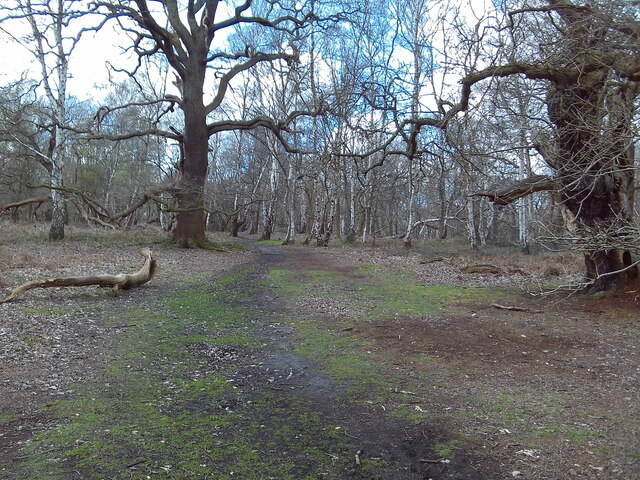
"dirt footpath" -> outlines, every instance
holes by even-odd
[[[639,478],[640,422],[638,342],[640,329],[635,298],[595,300],[530,297],[517,287],[534,279],[519,275],[463,275],[456,264],[424,265],[419,257],[390,257],[372,249],[258,246],[245,253],[190,252],[157,246],[159,274],[149,285],[116,298],[95,288],[28,292],[17,303],[2,305],[0,478],[121,478],[265,478],[494,479]],[[86,274],[100,264],[107,273],[136,270],[138,261],[134,246],[106,247],[75,242],[57,245],[27,242],[11,248],[11,261],[4,261],[3,278],[8,286],[34,278]],[[519,311],[499,309],[495,305],[518,307]],[[121,460],[106,463],[105,454]]]

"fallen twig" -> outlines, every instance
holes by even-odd
[[[397,388],[392,388],[391,391],[393,393],[408,395],[417,395],[417,393],[409,391],[401,390],[400,390]]]
[[[357,467],[360,467],[361,465],[360,454],[361,456],[362,450],[363,449],[361,449],[357,451],[355,455],[355,463]]]
[[[139,460],[126,466],[125,468],[132,468],[140,464],[145,462],[147,460],[141,459],[143,460]]]
[[[543,310],[537,310],[531,309],[524,307],[510,306],[506,306],[494,303],[494,304],[490,305],[495,308],[503,310],[516,311],[526,312],[533,313],[543,313]]]
[[[344,429],[343,432],[345,435],[346,436],[347,436],[351,438],[358,439],[360,438],[354,435],[352,435],[347,432],[347,429]]]
[[[418,264],[427,264],[439,262],[451,262],[451,258],[439,256],[438,257],[434,257],[432,258],[419,260]]]

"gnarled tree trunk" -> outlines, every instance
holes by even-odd
[[[204,69],[195,67],[191,70],[186,70],[183,79],[183,110],[185,123],[184,136],[184,158],[180,166],[181,179],[180,190],[176,195],[179,209],[176,219],[176,226],[173,232],[173,242],[178,246],[184,248],[199,248],[206,247],[207,241],[205,233],[204,189],[208,165],[208,134],[206,118],[206,111],[203,100]]]
[[[615,229],[629,226],[633,216],[634,193],[634,141],[631,129],[634,113],[634,99],[637,95],[638,85],[628,88],[623,85],[615,89],[605,85],[612,80],[606,70],[597,70],[581,76],[581,81],[567,86],[553,86],[549,89],[548,108],[550,117],[556,127],[556,146],[558,154],[554,165],[561,183],[559,193],[562,206],[568,211],[569,228],[583,239],[588,291],[612,290],[618,288],[627,280],[636,275],[636,268],[631,266],[631,255],[622,249],[600,247],[595,243],[589,247],[588,240],[595,232],[608,232],[615,237]]]

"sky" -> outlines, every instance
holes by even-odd
[[[81,100],[91,99],[99,103],[108,93],[109,71],[107,65],[107,60],[117,64],[123,61],[122,52],[122,46],[130,45],[130,39],[115,31],[114,26],[107,26],[102,31],[95,33],[86,33],[72,55],[70,63],[70,75],[67,92]],[[23,74],[30,78],[37,79],[41,78],[40,68],[27,48],[10,39],[6,32],[0,32],[0,39],[9,47],[4,50],[4,60],[0,66],[0,85],[19,79]],[[460,10],[469,16],[468,21],[474,24],[477,20],[476,14],[481,14],[490,5],[490,0],[474,0],[475,13],[468,8]],[[21,24],[14,22],[9,25],[3,24],[4,28],[9,28],[12,35],[19,37],[29,33],[29,29],[26,23]],[[220,4],[228,7],[219,9],[218,14],[221,18],[229,16],[231,10],[226,2]],[[436,84],[443,84],[447,83],[457,88],[457,82],[458,78],[446,80],[442,78]],[[457,3],[462,6],[466,4],[466,0],[451,0],[452,3]],[[439,43],[444,41],[436,36],[431,38]],[[434,12],[437,17],[441,18],[442,12]],[[178,93],[171,91],[172,85],[170,84],[168,93]]]
[[[107,57],[113,59],[118,56],[121,50],[117,44],[118,36],[110,29],[106,29],[102,32],[85,34],[71,58],[70,65],[70,75],[67,91],[82,100],[103,96],[100,87],[106,85],[108,78],[108,72],[106,64]],[[5,84],[20,79],[23,75],[28,78],[41,79],[41,70],[32,52],[26,47],[12,40],[5,32],[0,32],[0,40],[6,46],[3,52],[3,61],[0,67],[0,84]],[[14,23],[11,27],[11,33],[19,36],[23,30],[25,34],[29,31],[20,27]]]
[[[98,101],[108,94],[108,90],[104,88],[109,83],[109,69],[107,65],[107,60],[117,65],[128,60],[132,63],[131,56],[123,55],[123,48],[131,45],[131,39],[115,28],[115,24],[107,24],[102,30],[96,33],[89,32],[85,33],[72,55],[70,62],[70,75],[67,92],[82,100],[93,99]],[[3,61],[0,65],[0,85],[17,80],[23,75],[29,78],[36,79],[41,79],[40,65],[36,63],[33,55],[26,46],[21,45],[10,37],[24,37],[30,34],[30,29],[26,22],[14,21],[10,23],[4,23],[0,27],[8,29],[8,33],[0,28],[0,41],[8,47],[4,49]],[[216,20],[229,18],[233,12],[233,2],[221,2],[216,13]],[[225,31],[219,31],[214,42],[224,42],[231,32]],[[168,93],[178,93],[170,91],[173,86],[169,83]],[[160,13],[163,7],[156,7]],[[161,13],[156,18],[161,18]]]

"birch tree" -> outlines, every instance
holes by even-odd
[[[430,40],[426,23],[429,15],[428,2],[424,0],[410,0],[408,4],[398,5],[396,9],[397,22],[401,25],[399,35],[401,39],[401,45],[411,53],[411,70],[409,110],[408,114],[411,121],[408,132],[403,129],[401,131],[406,147],[407,172],[409,188],[409,196],[407,204],[407,224],[404,236],[404,246],[409,249],[412,245],[415,218],[416,198],[419,186],[421,168],[418,164],[421,160],[419,140],[420,129],[416,122],[422,111],[422,87],[428,74]]]
[[[49,238],[55,240],[64,239],[65,206],[62,194],[64,168],[68,137],[66,129],[69,69],[71,57],[83,35],[87,30],[78,26],[79,21],[87,14],[87,5],[85,1],[63,0],[14,0],[3,5],[0,9],[4,16],[1,23],[3,30],[24,47],[33,57],[39,68],[41,88],[49,108],[49,121],[45,128],[48,135],[47,144],[32,149],[39,161],[47,171],[50,177],[52,214]],[[30,33],[23,37],[16,33],[22,31],[25,26]]]

